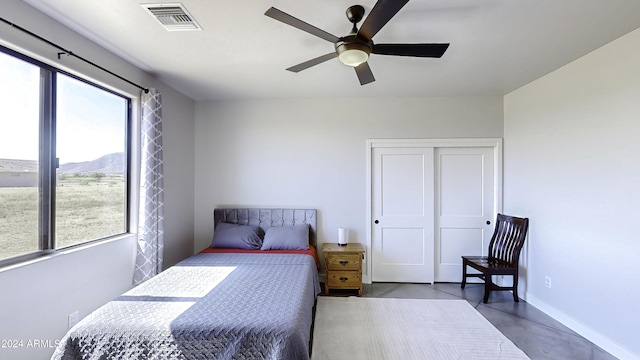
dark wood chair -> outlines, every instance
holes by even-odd
[[[521,250],[524,244],[528,229],[529,219],[498,214],[494,232],[489,245],[488,252],[488,256],[462,256],[463,264],[463,276],[461,288],[465,288],[467,277],[477,277],[484,280],[484,303],[488,302],[490,291],[505,291],[512,290],[514,301],[519,302],[517,291],[518,279],[518,263]],[[511,275],[513,278],[512,286],[505,287],[494,284],[492,278],[495,275]],[[468,266],[481,272],[477,273],[468,274],[467,269]]]

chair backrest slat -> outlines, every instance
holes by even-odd
[[[489,251],[488,255],[491,260],[498,260],[503,261],[512,265],[516,265],[526,237],[529,219],[527,218],[521,218],[498,214],[495,229],[489,247]]]

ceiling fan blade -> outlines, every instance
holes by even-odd
[[[285,70],[291,71],[296,73],[334,58],[338,56],[336,52],[332,52],[327,54],[326,54],[299,64],[288,68]]]
[[[355,66],[355,70],[361,85],[365,85],[369,83],[374,82],[375,80],[374,76],[367,62],[365,62],[360,65],[356,67]]]
[[[409,0],[378,0],[372,9],[359,30],[358,35],[369,40],[399,11]]]
[[[438,58],[442,57],[445,52],[448,48],[450,44],[374,44],[372,48],[372,53],[382,55],[410,56],[415,57],[429,57]]]
[[[333,43],[337,42],[339,38],[327,32],[307,23],[292,16],[278,9],[272,7],[266,11],[265,15],[306,32],[326,40]]]

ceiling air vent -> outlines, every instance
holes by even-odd
[[[181,3],[163,3],[161,4],[141,4],[165,29],[169,31],[201,30],[201,28],[194,18],[187,11]]]

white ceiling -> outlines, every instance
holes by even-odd
[[[272,6],[339,37],[347,34],[351,27],[344,12],[355,0],[310,1],[290,0],[180,0],[202,27],[203,31],[183,32],[168,32],[142,7],[140,3],[170,3],[180,1],[162,0],[23,0],[159,78],[194,100],[288,97],[399,97],[503,95],[568,63],[640,26],[640,0],[412,0],[374,37],[375,43],[452,43],[442,59],[372,55],[369,63],[377,81],[361,87],[353,69],[334,59],[296,74],[284,69],[332,51],[334,44],[264,16],[264,12]],[[376,0],[361,0],[368,14]],[[90,54],[78,54],[90,59]]]

